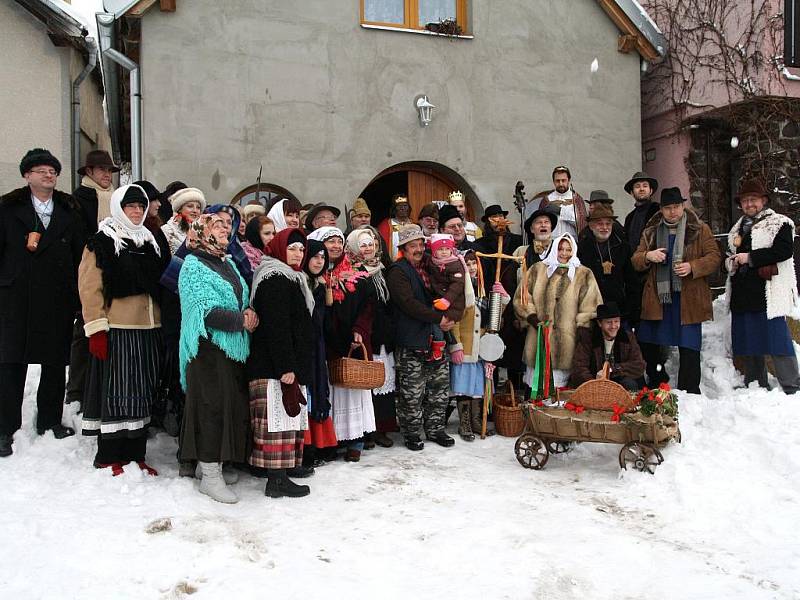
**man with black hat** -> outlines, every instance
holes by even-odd
[[[524,224],[524,230],[528,232],[531,236],[531,244],[520,246],[513,252],[514,256],[520,256],[524,254],[526,259],[526,266],[529,267],[533,264],[540,261],[544,255],[548,252],[553,239],[552,232],[556,228],[558,217],[551,212],[540,209],[531,214],[526,220]],[[519,268],[521,274],[521,263]]]
[[[633,197],[635,203],[634,208],[625,218],[624,227],[630,247],[634,250],[638,247],[643,229],[650,220],[659,210],[659,206],[653,199],[654,195],[658,188],[657,180],[640,171],[634,174],[624,187],[625,191]]]
[[[444,205],[439,210],[439,215],[438,224],[440,233],[446,233],[452,235],[456,245],[456,249],[462,254],[468,250],[473,249],[474,243],[467,240],[464,220],[455,206],[449,205]]]
[[[28,364],[41,364],[41,374],[38,386],[36,428],[39,435],[51,429],[57,439],[74,435],[74,430],[61,424],[65,386],[65,367],[68,363],[74,316],[79,309],[77,290],[77,269],[85,241],[85,234],[82,219],[71,197],[55,189],[62,165],[48,150],[38,148],[27,152],[20,164],[20,172],[28,184],[0,198],[0,457],[12,454],[12,437],[21,425],[21,412]]]
[[[444,333],[452,329],[455,323],[433,308],[433,299],[430,292],[429,278],[426,270],[428,258],[425,254],[425,240],[421,228],[416,224],[403,225],[398,232],[398,245],[404,255],[388,268],[386,279],[394,307],[396,333],[395,350],[398,401],[397,414],[407,449],[417,451],[423,449],[424,444],[419,432],[423,429],[428,439],[444,447],[454,446],[455,440],[445,432],[446,412],[449,401],[449,367],[447,359],[430,360],[430,350],[434,326],[438,325]]]
[[[535,210],[542,209],[552,213],[558,217],[558,224],[552,235],[555,239],[564,233],[570,233],[576,240],[586,224],[587,206],[583,198],[572,188],[571,179],[571,173],[568,167],[562,165],[555,168],[552,173],[552,178],[554,189],[541,192],[532,198],[527,204],[525,212],[526,216]]]
[[[647,273],[642,296],[641,321],[637,333],[647,365],[648,383],[652,388],[668,380],[660,347],[679,347],[680,363],[677,387],[690,393],[700,394],[701,366],[702,322],[713,319],[713,314],[708,276],[718,269],[721,259],[719,248],[708,225],[702,222],[694,211],[685,209],[684,200],[678,188],[665,188],[661,194],[660,212],[652,217],[643,231],[639,245],[631,259],[634,269]]]
[[[569,385],[576,387],[587,381],[604,378],[603,369],[606,362],[609,366],[607,378],[630,390],[640,390],[644,385],[645,362],[634,335],[621,327],[621,313],[615,302],[598,305],[596,317],[590,328],[579,328]]]
[[[314,205],[308,212],[305,218],[305,223],[306,233],[310,233],[319,228],[328,226],[331,227],[336,227],[336,222],[341,213],[340,209],[324,202],[321,202]]]
[[[641,291],[638,274],[630,262],[631,250],[623,234],[619,233],[614,226],[618,224],[611,202],[596,202],[595,207],[589,214],[586,233],[578,243],[578,257],[581,263],[591,269],[599,286],[604,302],[616,304],[622,312],[624,319],[629,320],[633,316],[638,319]]]
[[[745,368],[745,385],[756,380],[761,387],[768,388],[765,355],[771,356],[779,382],[785,393],[794,395],[800,388],[800,378],[796,356],[786,318],[794,310],[797,300],[793,253],[794,222],[788,217],[777,213],[766,206],[770,196],[760,181],[753,180],[743,182],[735,199],[744,214],[728,233],[728,256],[726,266],[728,271],[727,292],[731,314],[732,354],[742,358]]]
[[[502,233],[503,237],[502,253],[510,255],[523,243],[520,235],[511,233],[508,228],[509,222],[507,218],[508,211],[503,210],[500,205],[490,205],[486,209],[482,219],[484,223],[484,235],[472,244],[475,251],[487,254],[496,253],[498,249],[498,238]],[[500,280],[507,291],[515,288],[517,264],[511,261],[502,261]],[[480,259],[483,273],[485,292],[489,294],[495,281],[496,267],[496,259]]]
[[[402,194],[395,194],[392,199],[392,205],[390,209],[390,216],[379,224],[378,230],[390,251],[390,257],[393,262],[397,256],[398,246],[398,239],[399,231],[401,227],[412,223],[410,216],[411,212],[410,205],[406,196]]]
[[[77,171],[81,178],[80,185],[73,191],[73,197],[80,206],[86,229],[88,235],[96,232],[98,223],[110,215],[110,198],[114,191],[113,180],[113,174],[119,172],[120,168],[114,164],[112,159],[108,152],[101,150],[94,150],[88,153],[85,163]]]

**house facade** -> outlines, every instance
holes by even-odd
[[[143,104],[142,132],[143,176],[161,187],[176,179],[202,188],[213,201],[246,200],[252,196],[259,168],[263,164],[262,191],[294,196],[304,203],[327,201],[343,208],[360,196],[367,198],[376,221],[386,214],[392,193],[407,193],[415,213],[426,202],[445,199],[451,190],[462,190],[474,215],[495,202],[511,209],[515,183],[523,180],[529,196],[550,186],[552,167],[566,163],[572,170],[574,187],[583,194],[600,187],[619,199],[619,212],[628,208],[622,185],[641,165],[640,77],[642,60],[658,56],[657,44],[628,17],[618,1],[481,0],[390,0],[217,2],[213,0],[123,3],[106,0],[106,11],[117,13],[111,45],[133,59],[141,68]],[[117,83],[119,152],[125,160],[131,137],[127,112],[127,78],[121,75]],[[432,105],[430,123],[423,126],[416,102],[424,95]],[[436,35],[424,26],[448,30],[452,35]]]
[[[0,195],[23,184],[19,171],[19,161],[28,149],[44,146],[58,157],[63,167],[58,188],[70,192],[73,184],[72,176],[88,152],[94,149],[110,150],[111,142],[104,115],[102,81],[99,67],[93,68],[79,85],[80,114],[79,118],[80,144],[79,156],[75,156],[72,132],[76,130],[72,122],[73,109],[72,86],[89,62],[94,43],[83,25],[68,13],[59,9],[57,3],[22,0],[0,3],[0,77],[3,86],[0,92],[0,134],[4,142],[0,146]]]

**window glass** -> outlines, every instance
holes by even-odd
[[[456,20],[456,0],[419,0],[419,23],[422,28],[429,23],[438,23],[444,20]]]
[[[403,25],[405,20],[404,7],[404,0],[364,0],[364,19],[368,22],[390,23]]]

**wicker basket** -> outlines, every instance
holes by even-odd
[[[510,380],[507,383],[508,393],[495,393],[493,400],[493,412],[496,432],[502,436],[511,437],[516,437],[520,435],[524,428],[524,414],[517,398],[513,385]]]
[[[605,378],[587,381],[580,385],[571,396],[569,401],[576,405],[585,407],[586,409],[607,410],[612,410],[615,404],[624,407],[627,412],[635,406],[635,397],[621,385]],[[603,369],[606,378],[608,374],[608,363],[606,362]]]
[[[332,385],[344,388],[370,390],[383,386],[385,382],[385,371],[383,362],[366,360],[367,354],[366,346],[359,344],[365,359],[356,359],[351,357],[353,348],[349,351],[347,356],[329,361],[328,365],[330,381]]]

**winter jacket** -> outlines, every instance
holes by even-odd
[[[434,325],[441,321],[442,315],[432,307],[432,298],[416,270],[404,257],[388,268],[386,278],[392,300],[395,307],[396,327],[395,346],[414,350],[427,350]]]
[[[473,281],[468,277],[465,282],[465,289],[466,307],[460,320],[451,331],[456,343],[447,348],[450,353],[460,350],[464,352],[463,363],[473,363],[478,361],[479,344],[481,332],[481,324],[482,314],[477,300],[475,296]]]
[[[460,321],[463,317],[465,305],[465,288],[466,270],[461,260],[453,261],[439,267],[431,259],[428,270],[433,295],[437,298],[445,298],[449,303],[449,307],[444,313],[447,318],[455,322]]]
[[[682,325],[700,323],[713,318],[710,290],[707,277],[718,269],[721,259],[719,248],[709,227],[691,210],[686,210],[687,220],[684,247],[684,261],[691,263],[692,273],[682,279],[681,304],[681,321]],[[656,232],[663,216],[659,213],[651,218],[642,234],[639,246],[631,258],[631,262],[637,271],[647,271],[642,298],[641,320],[662,320],[662,307],[658,297],[656,281],[656,268],[646,260],[645,255],[648,251],[656,249]]]
[[[633,210],[626,215],[624,222],[624,229],[626,233],[628,243],[632,250],[637,249],[641,238],[642,232],[654,215],[660,211],[660,205],[654,201],[649,201],[638,206],[635,206]]]
[[[597,324],[592,324],[590,328],[581,328],[578,333],[570,380],[570,385],[575,387],[587,381],[594,380],[597,374],[603,367],[605,360],[605,351],[602,333]],[[612,350],[613,364],[609,374],[609,379],[625,378],[637,381],[644,375],[645,363],[638,344],[633,333],[628,332],[621,328],[616,337]]]
[[[528,303],[522,303],[522,285],[517,289],[513,304],[515,312],[527,329],[523,359],[528,366],[534,366],[538,330],[537,326],[540,321],[551,320],[550,344],[552,365],[554,369],[569,370],[572,365],[578,328],[587,328],[596,314],[596,308],[602,301],[600,290],[590,269],[580,266],[576,268],[573,280],[569,280],[566,269],[559,268],[548,279],[546,263],[540,262],[530,268],[528,274]]]
[[[616,302],[624,318],[637,322],[640,309],[641,291],[638,274],[633,267],[630,260],[631,251],[625,239],[613,233],[606,243],[597,243],[593,231],[588,230],[588,234],[578,244],[578,257],[581,263],[592,270],[601,292],[604,303]],[[605,274],[602,263],[610,259],[613,266],[610,274]]]
[[[12,363],[62,365],[68,364],[74,317],[79,308],[77,288],[77,268],[85,240],[83,221],[70,196],[56,190],[53,194],[53,214],[48,228],[44,229],[33,208],[30,189],[26,186],[15,190],[0,198],[0,363]],[[36,252],[26,250],[28,232],[37,231],[42,233]]]
[[[730,273],[727,282],[727,294],[732,312],[759,312],[766,311],[769,319],[788,315],[793,311],[797,296],[793,254],[794,224],[790,218],[776,213],[770,209],[766,209],[757,218],[750,232],[745,235],[741,229],[743,218],[739,219],[728,234],[728,250],[729,254],[746,252],[750,254],[749,263],[733,270],[728,260],[727,268]],[[758,268],[767,265],[777,265],[779,272],[768,281],[758,276]],[[737,236],[742,238],[738,248],[735,244]]]

